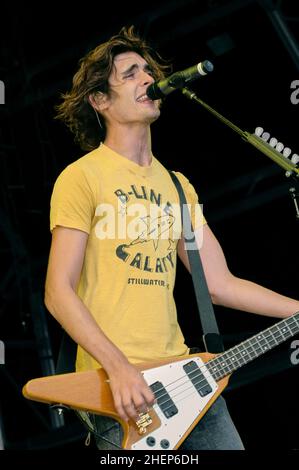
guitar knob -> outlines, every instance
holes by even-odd
[[[156,444],[156,440],[153,436],[149,436],[148,438],[147,436],[146,442],[148,445],[148,446],[152,447]]]
[[[164,449],[168,449],[170,445],[170,442],[166,439],[162,439],[164,440],[161,440],[160,444],[163,450]]]

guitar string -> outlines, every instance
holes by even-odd
[[[174,396],[170,396],[170,394],[166,393],[160,396],[165,396],[167,395],[172,399],[174,404],[175,404],[184,400],[190,396],[196,393],[197,393],[197,389],[194,389],[194,385],[191,381],[191,385],[184,389],[183,392],[184,392],[189,389],[192,389],[191,393],[188,395],[181,398],[175,402],[174,402],[173,398],[177,397],[178,395],[182,393],[182,392]],[[163,402],[158,404],[158,406],[160,406],[168,402],[169,400],[168,396],[167,399]],[[164,408],[164,412],[165,412],[174,405],[170,404],[167,408]],[[203,381],[207,381],[204,379],[203,380],[199,382],[199,384]],[[190,380],[189,382],[184,382],[189,384],[190,384]],[[296,333],[294,333],[290,336],[292,336]],[[272,339],[272,342],[276,340]],[[268,351],[264,351],[262,352],[266,352]],[[202,387],[201,389],[198,390],[202,390]],[[180,385],[181,386],[185,384]],[[172,391],[176,389],[171,390]],[[158,413],[159,415],[161,414],[159,413]],[[181,379],[176,379],[179,380]]]
[[[265,340],[268,338],[272,337],[271,341],[274,341],[277,345],[296,334],[296,331],[291,333],[289,337],[284,337],[279,328],[278,331],[282,337],[282,341],[278,342],[279,340],[273,338],[273,334],[266,336],[264,334],[274,326],[272,326],[267,329],[262,332],[263,333],[258,333],[252,337],[245,340],[241,343],[218,355],[214,358],[201,366],[196,370],[199,371],[207,365],[205,364],[210,364],[214,362],[219,362],[220,359],[223,360],[223,357],[232,353],[234,349],[236,349],[240,347],[246,343],[251,343],[249,347],[253,347],[257,345],[260,345],[260,341],[255,342],[257,343],[252,344],[253,340],[258,338],[258,336],[262,336],[262,339]],[[178,381],[187,377],[185,375],[172,382],[156,390],[155,393],[157,393],[162,390],[166,387],[168,387]],[[235,358],[238,354],[242,354],[237,350],[237,354],[230,356]],[[238,368],[245,364],[237,364]],[[293,326],[297,327],[296,323],[295,325],[290,325],[292,328]],[[200,372],[198,376],[202,375]],[[268,349],[264,351],[267,352]],[[194,379],[196,376],[194,374]],[[240,356],[243,357],[245,356]]]
[[[197,369],[196,373],[193,377],[193,379],[202,377],[202,372],[200,371],[213,363],[222,359],[224,355],[228,355],[235,350],[237,351],[234,357],[241,353],[236,349],[247,343],[252,349],[257,345],[262,349],[261,341],[252,342],[259,336],[261,336],[262,340],[267,340],[271,350],[272,344],[279,345],[290,337],[294,336],[298,331],[297,318],[289,317],[288,320],[290,320],[288,323],[291,323],[291,319],[293,324],[289,324],[286,325],[290,331],[284,336],[279,327],[272,335],[272,333],[276,325],[273,325],[262,332],[257,334],[251,338],[245,340],[237,346],[235,346],[205,363]],[[161,418],[163,418],[163,414],[173,405],[171,404],[162,411],[161,406],[169,401],[169,397],[173,402],[174,404],[178,404],[198,392],[197,386],[203,382],[207,382],[206,378],[205,377],[197,382],[186,381],[163,394],[159,397],[160,399],[167,396],[167,399],[155,406],[155,413]],[[164,390],[171,385],[181,380],[187,379],[183,376],[155,391],[157,393],[162,390]],[[175,395],[170,396],[171,392],[188,383],[188,387],[181,391]],[[268,347],[267,350],[263,350],[258,356],[269,351]],[[273,335],[279,333],[282,338],[278,338]],[[183,393],[185,394],[185,395],[179,399],[176,398]],[[186,395],[185,393],[189,390],[191,391]],[[248,362],[255,358],[251,357]],[[202,386],[199,390],[200,392],[203,388]],[[291,329],[295,326],[294,331]],[[238,358],[236,362],[240,362]],[[279,325],[282,326],[282,321]],[[270,332],[270,335],[265,334]],[[110,442],[102,436],[101,437]],[[212,374],[208,369],[209,373]],[[238,366],[244,365],[242,364]]]
[[[179,386],[180,387],[185,384],[188,383],[188,385],[189,386],[182,391],[184,392],[180,392],[176,395],[170,396],[170,393],[178,387],[177,387],[176,387],[167,393],[163,394],[160,398],[167,395],[172,399],[174,404],[177,404],[198,393],[197,389],[195,389],[194,384],[189,380],[187,383],[187,381],[183,383],[183,384]],[[297,324],[293,325],[287,325],[291,327],[290,330],[292,331],[288,333],[291,336],[286,337],[285,338],[279,329],[278,330],[282,337],[282,341],[279,343],[277,343],[277,338],[273,337],[272,334],[267,336],[268,339],[272,336],[272,337],[273,338],[269,340],[268,344],[273,342],[277,345],[282,343],[283,342],[287,339],[295,335],[298,331],[291,330],[294,326],[298,328],[298,327]],[[155,406],[155,410],[154,410],[160,419],[163,420],[165,415],[163,416],[164,413],[174,405],[171,404],[166,408],[162,411],[161,406],[169,401],[168,397],[164,402],[160,403]],[[260,333],[259,333],[251,338],[249,339],[251,340],[255,339],[258,336],[263,334],[264,335],[268,330],[272,328],[273,327],[271,327],[266,330],[264,330],[262,334]],[[182,393],[187,391],[190,390],[190,394],[189,392],[188,395],[185,395],[179,399],[175,398],[178,396]],[[173,384],[179,380],[187,378],[184,376],[180,378],[179,378],[164,387],[167,387],[172,384]],[[236,346],[238,347],[239,346],[249,340],[248,339]],[[218,357],[213,359],[208,362],[212,362],[219,358],[219,355]],[[205,364],[199,368],[199,370],[205,367],[207,363]],[[232,349],[237,348],[235,347],[234,347],[229,350],[225,352],[228,352],[232,350]],[[204,379],[199,382],[199,385],[202,381],[206,381],[205,377]],[[254,343],[256,344],[250,346],[257,346],[255,345],[260,343],[259,342]],[[266,338],[266,336],[263,336],[263,339],[267,339]],[[268,352],[266,350],[262,352],[264,353]],[[160,388],[161,391],[165,388]],[[174,398],[176,399],[174,402]]]
[[[209,361],[201,366],[197,369],[198,374],[193,377],[194,378],[198,377],[202,377],[202,372],[201,374],[200,370],[203,369],[206,365],[211,363],[217,359],[221,358],[225,353],[223,353],[223,355],[218,356],[210,361]],[[187,381],[186,381],[168,392],[163,394],[158,398],[160,398],[164,396],[166,397],[167,396],[177,388],[187,383],[189,384],[191,380]],[[163,390],[176,382],[180,381],[178,380],[186,379],[186,376],[182,376],[174,381],[159,389],[160,391]],[[207,382],[205,378],[203,377],[204,378],[194,385],[198,385],[202,383],[203,382]],[[277,344],[281,344],[276,342],[276,341],[277,340],[272,337],[269,341],[269,342],[273,342]],[[255,345],[260,343],[258,342],[254,343],[256,344],[251,344],[250,347],[257,346]],[[164,402],[160,403],[162,405],[168,401],[169,401],[169,397]],[[297,333],[292,331],[290,336],[288,337],[290,337]],[[268,348],[261,353],[261,354],[265,353],[269,350]],[[265,335],[262,339],[266,339]],[[240,354],[239,350],[236,354]],[[226,353],[231,351],[232,350],[228,350]],[[253,356],[250,360],[254,359],[254,357]],[[246,356],[240,356],[244,358]],[[268,338],[271,337],[269,334]],[[249,341],[247,340],[242,343]],[[255,338],[254,336],[251,340]],[[260,334],[256,335],[259,336]],[[240,346],[239,344],[237,347]],[[198,390],[202,390],[202,387],[201,389]],[[243,365],[245,364],[240,364]]]
[[[163,418],[164,413],[174,405],[170,404],[167,408],[164,408],[163,412],[161,407],[171,399],[175,405],[183,401],[197,393],[205,387],[195,388],[203,382],[208,382],[204,376],[200,381],[196,382],[191,382],[191,380],[186,381],[172,389],[161,395],[159,398],[167,396],[167,399],[162,402],[158,403],[155,407],[155,411],[158,417]],[[207,365],[220,358],[237,348],[244,344],[248,341],[249,347],[254,347],[258,344],[260,348],[264,348],[260,345],[261,341],[257,341],[252,344],[253,340],[257,339],[258,336],[262,336],[262,340],[267,340],[271,350],[273,343],[277,345],[280,344],[290,337],[294,336],[298,331],[297,319],[294,324],[287,325],[290,330],[287,334],[291,336],[284,337],[280,329],[276,330],[276,333],[279,332],[282,338],[275,338],[270,330],[273,328],[273,325],[267,329],[262,333],[259,333],[251,338],[244,341],[238,345],[232,348],[208,362],[199,367],[196,372],[198,373],[193,376],[193,379],[197,378],[202,377],[201,369],[207,368]],[[186,376],[181,377],[163,387],[155,391],[156,394],[159,391],[163,390],[178,381],[186,378]],[[117,447],[122,448],[116,444],[112,442],[108,439],[94,431],[93,431],[95,435],[109,443],[111,443]],[[174,395],[170,394],[177,389],[185,384],[189,385],[182,390]],[[265,350],[263,349],[261,354],[265,353],[269,350],[268,348]],[[184,392],[184,396],[178,399],[177,397],[182,394]],[[292,331],[292,327],[296,326],[295,327],[295,331]],[[250,357],[248,362],[254,358],[255,357]],[[240,353],[238,350],[235,356]],[[266,335],[270,331],[270,334],[266,336]],[[186,394],[190,389],[190,393]]]
[[[184,382],[184,383],[180,385],[180,387],[186,383],[190,384],[190,386],[189,386],[182,391],[177,394],[178,395],[170,396],[170,393],[175,390],[175,387],[173,390],[169,391],[167,399],[160,403],[159,405],[162,405],[168,402],[169,400],[169,396],[172,400],[173,399],[182,393],[189,389],[191,389],[194,391],[191,393],[196,393],[197,391],[198,390],[194,390],[193,386],[197,386],[203,382],[206,382],[206,380],[204,377],[203,380],[193,384],[192,382]],[[171,404],[163,411],[167,411],[167,409],[171,408],[172,405]],[[269,341],[273,342],[277,343],[276,342],[273,338]],[[264,349],[263,353],[268,351],[269,349],[265,350]],[[162,396],[166,396],[167,395],[166,393],[160,397],[161,398]],[[199,389],[199,391],[203,389],[203,387]],[[294,335],[293,331],[292,334],[293,335]],[[182,399],[178,400],[181,401]],[[179,380],[181,379],[176,379]]]
[[[175,389],[172,390],[167,393],[169,394],[160,395],[166,397],[166,399],[158,404],[159,408],[160,407],[170,402],[170,399],[172,400],[174,405],[175,405],[182,401],[186,399],[190,396],[195,394],[203,389],[203,387],[198,389],[193,387],[196,387],[204,381],[206,382],[206,378],[202,378],[204,379],[196,383],[196,382],[193,383],[189,381],[190,382],[184,382],[184,383],[180,385],[180,387],[184,385],[184,384],[188,384],[187,387],[186,387],[175,395],[170,395],[171,392],[175,390]],[[165,412],[170,409],[173,405],[170,403],[169,406],[163,408],[162,412]],[[186,391],[188,391],[189,389],[191,393],[187,395],[185,395]],[[184,396],[178,399],[177,396],[184,394]]]
[[[203,379],[198,382],[191,383],[190,387],[188,387],[174,396],[170,396],[170,393],[186,384],[190,385],[190,379],[161,395],[160,395],[159,399],[163,398],[164,396],[168,398],[164,401],[159,403],[158,406],[162,406],[169,401],[169,397],[172,399],[184,392],[190,388],[196,387],[205,381],[205,386],[207,381],[205,377],[202,377],[202,373],[201,370],[205,368],[209,365],[217,360],[222,359],[224,355],[229,353],[233,351],[234,349],[239,347],[246,342],[250,342],[249,347],[254,347],[258,344],[261,349],[262,347],[259,341],[252,343],[252,340],[257,339],[258,336],[262,336],[263,341],[269,338],[268,343],[271,347],[271,348],[263,349],[261,353],[257,356],[251,357],[246,363],[264,353],[270,350],[272,347],[271,343],[275,343],[277,345],[289,338],[295,335],[298,331],[292,331],[292,327],[298,328],[297,324],[293,325],[289,325],[291,330],[288,337],[284,337],[280,330],[278,328],[278,332],[283,336],[283,340],[273,337],[272,332],[267,336],[264,334],[272,328],[272,326],[270,327],[262,333],[259,333],[251,338],[244,341],[238,345],[221,354],[213,359],[205,363],[196,370],[196,374],[194,374],[193,379],[201,377],[202,378]],[[186,379],[186,376],[182,376],[174,381],[162,387],[154,392],[156,394],[160,391],[164,390],[171,385],[181,380]],[[230,357],[235,357],[239,354],[241,354],[239,350],[235,355]],[[245,364],[240,365],[236,364],[238,368]],[[163,411],[165,411],[173,405],[171,405]],[[198,389],[201,391],[204,387],[203,387]],[[209,369],[208,372],[213,375]],[[244,358],[247,356],[240,356]],[[197,388],[194,392],[197,392]],[[230,373],[228,371],[227,375]],[[247,355],[251,353],[247,353]]]
[[[201,370],[205,368],[209,370],[207,371],[212,375],[207,366],[220,360],[223,360],[223,356],[233,353],[230,358],[235,357],[239,354],[241,354],[238,348],[247,343],[252,349],[257,345],[262,349],[261,341],[256,341],[258,336],[261,336],[262,340],[267,340],[271,350],[273,344],[278,345],[294,335],[298,332],[298,327],[297,318],[289,317],[288,319],[290,324],[285,324],[290,331],[284,336],[279,327],[277,327],[275,332],[272,333],[276,325],[273,325],[262,332],[257,334],[251,338],[247,339],[212,359],[198,368],[193,376],[193,380],[203,376]],[[167,399],[162,402],[156,404],[155,409],[156,415],[163,419],[163,414],[173,405],[171,404],[162,411],[161,407],[171,399],[175,405],[185,400],[204,388],[202,386],[198,391],[197,387],[203,382],[207,382],[206,378],[204,377],[196,382],[191,382],[191,380],[186,381],[163,394],[159,398],[167,397]],[[163,390],[181,380],[185,380],[187,376],[183,376],[155,391],[157,393]],[[186,384],[188,384],[187,389],[186,387],[181,391],[175,395],[169,395],[174,391]],[[273,335],[279,333],[282,338],[278,338]],[[177,397],[182,394],[183,392],[185,395],[178,399]],[[266,353],[269,349],[263,351],[259,355]],[[251,356],[248,362],[255,358]],[[284,327],[283,322],[281,322],[280,326]],[[191,392],[186,395],[186,391],[190,391]],[[237,359],[237,369],[239,360]],[[294,331],[291,329],[295,326]],[[234,354],[234,350],[236,350],[236,354]],[[240,358],[244,358],[244,356],[240,356]]]

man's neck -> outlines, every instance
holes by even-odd
[[[149,166],[152,160],[150,127],[141,130],[139,129],[118,129],[108,131],[105,139],[104,144],[114,151],[140,165],[141,166]]]

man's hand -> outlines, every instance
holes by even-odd
[[[128,362],[109,373],[109,377],[110,385],[113,396],[115,408],[119,415],[124,421],[128,421],[130,418],[134,420],[138,419],[138,415],[147,411],[155,402],[155,396],[147,384],[142,375],[133,365]]]

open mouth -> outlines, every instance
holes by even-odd
[[[152,102],[150,103],[154,102],[145,94],[143,94],[137,98],[136,101],[141,103],[146,102]]]

